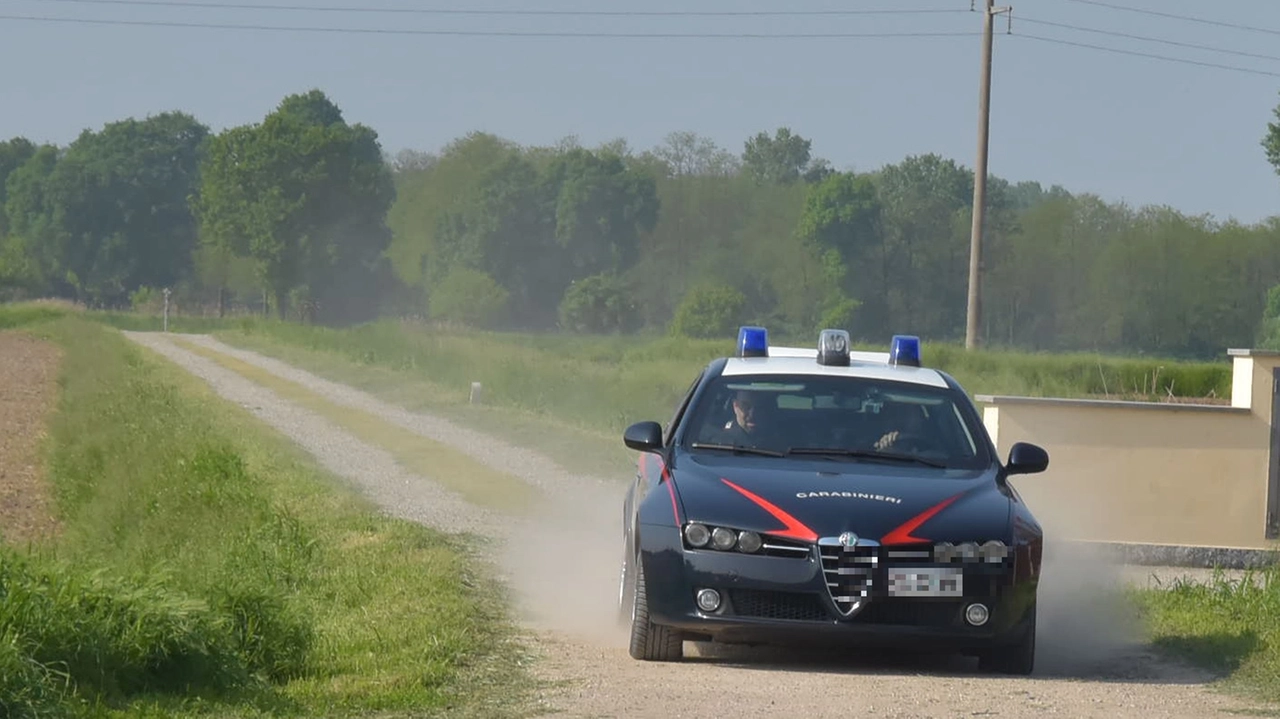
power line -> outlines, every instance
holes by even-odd
[[[939,37],[973,37],[979,33],[955,31],[915,32],[778,33],[705,33],[621,32],[515,31],[478,31],[393,28],[359,28],[269,25],[166,21],[122,20],[38,16],[0,15],[0,20],[126,26],[171,27],[181,28],[359,34],[513,37],[694,39],[730,38],[735,39],[821,39]]]
[[[1108,47],[1060,39],[1020,33],[1016,33],[1011,36],[1039,41],[1128,55],[1214,68],[1275,77],[1280,77],[1280,72],[1273,72],[1237,66],[1225,65],[1174,57]]]
[[[1167,18],[1228,28],[1276,35],[1280,35],[1280,30],[1265,28],[1221,21],[1200,17],[1190,16],[1119,5],[1098,0],[1067,0],[1065,1],[1102,7],[1110,9]]]
[[[1252,53],[1210,46],[1126,33],[1122,32],[1098,29],[1057,22],[1041,20],[1019,16],[1017,21],[1112,36],[1189,48],[1240,56],[1276,61],[1280,61],[1280,56]]]
[[[585,11],[553,10],[485,9],[402,8],[347,6],[343,7],[304,5],[279,5],[204,1],[183,2],[174,0],[40,0],[41,2],[101,5],[116,5],[191,8],[358,13],[494,16],[605,16],[628,17],[743,17],[796,16],[828,16],[942,14],[967,13],[967,10],[950,8],[821,10],[748,11],[617,11],[591,10]]]

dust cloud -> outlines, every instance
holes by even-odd
[[[1099,547],[1075,541],[1075,537],[1090,536],[1094,514],[1086,507],[1053,497],[1046,483],[1029,504],[1045,532],[1045,545],[1039,589],[1036,673],[1043,675],[1078,676],[1112,675],[1136,671],[1142,663],[1135,661],[1143,652],[1140,622],[1124,594],[1126,588],[1122,562]]]
[[[516,521],[504,558],[504,567],[519,604],[516,608],[522,621],[534,629],[549,630],[610,647],[625,647],[629,630],[616,620],[622,555],[622,508],[627,484],[623,482],[599,482],[575,487],[572,492],[562,492],[532,510],[527,518]]]

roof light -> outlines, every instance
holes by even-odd
[[[889,364],[906,366],[919,367],[921,363],[920,352],[920,342],[919,337],[911,335],[896,335],[892,338],[889,355]]]
[[[764,357],[768,356],[767,330],[762,327],[742,326],[738,332],[738,357]]]
[[[836,329],[825,329],[820,332],[818,344],[817,360],[820,365],[840,366],[848,366],[850,361],[850,338],[847,331]]]

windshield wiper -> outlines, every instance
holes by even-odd
[[[904,462],[920,464],[927,466],[939,468],[948,468],[946,463],[936,461],[912,455],[845,448],[825,448],[797,447],[789,450],[787,454],[803,454],[830,455]]]
[[[744,453],[761,455],[773,457],[782,457],[786,454],[782,452],[740,445],[733,445],[695,442],[690,445],[691,448],[700,449],[708,449],[732,451],[736,453]]]

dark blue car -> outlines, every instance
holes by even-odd
[[[1048,453],[1033,444],[1016,443],[1003,464],[972,402],[952,376],[920,365],[919,338],[896,335],[889,353],[852,352],[846,331],[823,330],[816,349],[770,347],[764,328],[741,329],[736,356],[713,360],[702,370],[681,401],[668,428],[647,420],[627,428],[625,445],[640,452],[636,479],[626,493],[623,518],[624,546],[619,597],[620,616],[631,625],[630,654],[638,660],[681,660],[684,640],[745,644],[846,643],[854,646],[936,650],[976,655],[983,671],[1028,675],[1034,665],[1037,591],[1043,544],[1042,528],[1008,480],[1009,475],[1044,472]]]

